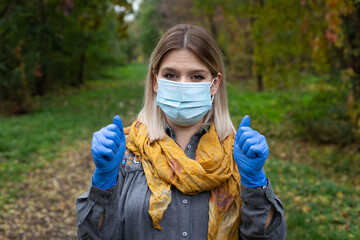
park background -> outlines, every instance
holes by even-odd
[[[76,239],[76,221],[75,198],[86,191],[94,168],[90,151],[91,134],[111,122],[114,115],[120,114],[126,126],[134,120],[142,104],[144,83],[149,57],[160,35],[176,23],[195,23],[206,27],[214,36],[224,56],[226,71],[229,106],[233,122],[236,128],[245,114],[251,117],[251,126],[266,136],[270,147],[270,154],[265,166],[266,173],[284,204],[288,230],[288,239],[360,239],[360,233],[360,29],[360,0],[265,0],[243,1],[219,0],[145,0],[141,1],[109,0],[0,0],[0,239]]]

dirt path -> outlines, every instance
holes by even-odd
[[[93,165],[90,152],[90,143],[84,142],[63,150],[63,153],[58,155],[50,167],[29,172],[22,183],[17,183],[21,189],[20,196],[11,203],[7,204],[4,211],[0,215],[0,239],[77,239],[76,230],[76,218],[75,201],[78,196],[87,190],[87,186],[93,171]],[[6,187],[10,188],[15,185],[13,183]]]

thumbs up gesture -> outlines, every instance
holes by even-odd
[[[264,136],[260,134],[256,131],[250,128],[250,118],[246,115],[242,120],[235,136],[233,149],[233,153],[234,159],[238,167],[239,172],[241,176],[241,182],[245,185],[253,188],[267,185],[267,180],[265,174],[262,169],[269,153],[268,145]]]
[[[111,187],[116,184],[119,170],[120,163],[123,158],[125,152],[126,142],[122,123],[120,118],[117,114],[113,120],[113,124],[111,124],[94,133],[91,146],[91,150],[94,162],[96,167],[93,176],[93,184],[97,187],[101,189],[106,189]]]

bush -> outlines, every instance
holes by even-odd
[[[307,140],[311,140],[323,143],[335,143],[346,144],[358,140],[352,130],[350,118],[347,113],[346,105],[347,99],[347,92],[338,88],[324,88],[324,87],[311,94],[298,100],[290,113],[291,119],[295,124],[297,133],[298,133]]]

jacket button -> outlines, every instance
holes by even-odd
[[[184,232],[182,233],[183,237],[187,237],[188,233],[186,232]]]

